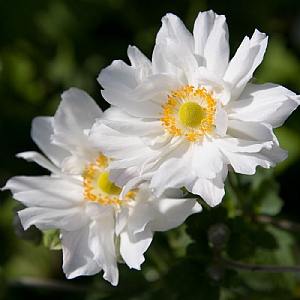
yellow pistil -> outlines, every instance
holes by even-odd
[[[210,132],[214,125],[217,101],[213,98],[211,94],[207,92],[205,88],[197,89],[188,85],[176,91],[171,91],[171,95],[168,95],[168,101],[161,107],[165,110],[160,114],[162,115],[161,122],[167,132],[174,136],[184,136],[188,140],[194,142],[203,137],[205,132]]]
[[[202,120],[205,118],[205,112],[201,106],[197,103],[193,102],[187,102],[182,105],[181,106],[179,110],[179,117],[183,124],[190,127],[196,127],[200,125]]]
[[[112,204],[119,205],[125,200],[134,199],[135,195],[134,191],[129,191],[123,200],[119,200],[119,196],[121,192],[121,188],[117,187],[114,183],[109,180],[109,173],[105,170],[108,166],[108,160],[104,155],[100,155],[96,161],[86,166],[82,176],[83,178],[84,196],[85,200],[97,202],[103,205],[107,205]]]
[[[98,187],[104,192],[108,194],[120,194],[121,192],[121,188],[118,187],[112,182],[108,179],[109,175],[109,173],[107,172],[103,172],[98,178]]]

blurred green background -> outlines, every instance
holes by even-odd
[[[30,128],[32,119],[39,115],[53,115],[60,100],[60,93],[73,86],[86,90],[99,104],[104,110],[107,106],[100,94],[100,87],[96,80],[98,73],[115,59],[128,61],[126,53],[128,45],[137,45],[150,59],[155,40],[155,36],[161,24],[161,19],[168,11],[177,14],[190,30],[199,11],[212,9],[219,14],[225,14],[229,25],[230,43],[233,55],[245,35],[251,36],[255,28],[269,35],[269,44],[265,59],[255,74],[259,82],[276,82],[300,94],[300,0],[274,0],[256,1],[234,0],[230,1],[176,0],[64,0],[0,0],[0,165],[0,186],[4,186],[7,179],[15,175],[40,175],[45,173],[40,167],[15,158],[16,153],[31,150],[38,150],[30,138]],[[147,257],[142,276],[136,271],[120,266],[121,272],[120,286],[114,289],[102,279],[102,274],[89,278],[80,278],[67,282],[61,270],[61,251],[51,251],[38,244],[39,235],[34,231],[23,234],[17,224],[13,225],[13,208],[19,204],[11,199],[10,193],[6,191],[0,194],[0,299],[20,299],[28,296],[44,299],[120,299],[121,294],[124,299],[155,299],[155,289],[150,285],[157,275],[157,270],[164,270],[172,260],[182,255],[187,242],[180,231],[171,231],[168,235],[157,234]],[[281,215],[291,220],[299,221],[300,213],[299,171],[300,167],[300,112],[298,109],[288,120],[284,126],[276,131],[282,147],[290,151],[290,157],[275,168],[275,173],[281,187],[280,194],[285,203]],[[99,286],[103,293],[70,292],[64,287],[56,287],[55,291],[43,288],[34,289],[21,287],[17,280],[23,277],[55,280],[87,287],[92,286]],[[170,255],[169,249],[172,242],[177,250]],[[20,239],[18,235],[26,239]]]

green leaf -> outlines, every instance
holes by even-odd
[[[57,229],[51,229],[53,230],[48,230],[43,232],[43,242],[45,247],[50,249],[53,250],[61,250],[62,248],[61,241],[59,237],[60,233],[61,232]]]

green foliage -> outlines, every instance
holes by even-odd
[[[62,248],[61,241],[59,236],[60,234],[59,230],[55,229],[51,229],[53,230],[48,230],[43,232],[43,243],[45,247],[51,250],[61,250]]]

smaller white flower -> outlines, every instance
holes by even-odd
[[[33,139],[43,152],[48,156],[49,160],[37,152],[25,152],[17,156],[37,163],[51,172],[51,176],[39,176],[35,177],[19,176],[11,178],[3,189],[10,189],[15,199],[23,203],[27,207],[18,213],[22,224],[26,230],[33,224],[41,230],[60,229],[63,255],[63,269],[68,279],[83,275],[92,275],[104,270],[103,277],[113,285],[118,285],[118,260],[122,260],[131,268],[139,269],[144,260],[144,253],[151,243],[154,231],[164,231],[179,226],[191,214],[201,211],[201,206],[193,199],[182,199],[183,194],[181,190],[169,190],[169,196],[165,193],[158,198],[151,194],[148,183],[144,183],[133,190],[127,191],[120,201],[121,189],[109,180],[109,174],[106,169],[111,161],[92,147],[88,139],[88,133],[96,117],[100,116],[102,112],[91,97],[81,90],[73,88],[62,95],[62,101],[54,117],[38,117],[33,120],[31,134]]]

